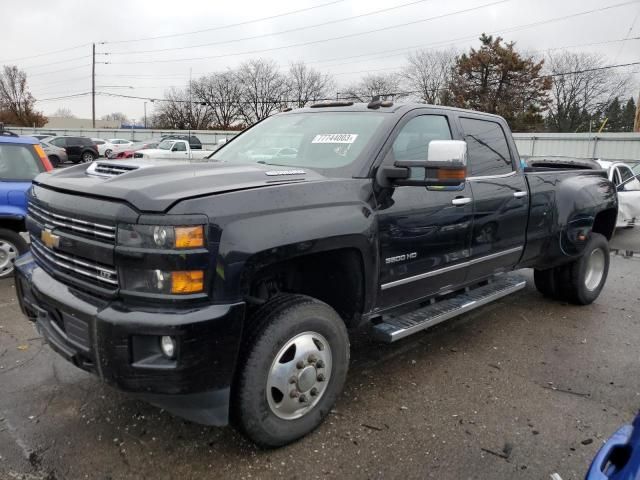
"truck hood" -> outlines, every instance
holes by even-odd
[[[172,153],[170,152],[171,151],[158,149],[154,149],[142,149],[135,151],[135,153],[142,154],[150,158],[159,155],[157,154],[168,153]]]
[[[129,161],[96,161],[90,164],[82,164],[35,177],[34,183],[43,187],[81,195],[106,198],[126,202],[143,212],[165,212],[177,202],[189,198],[247,189],[271,187],[284,184],[325,180],[326,178],[314,171],[300,168],[255,164],[234,164],[211,162],[190,162],[170,160],[153,160],[137,159]]]

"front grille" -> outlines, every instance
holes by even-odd
[[[68,230],[103,241],[107,240],[115,243],[116,227],[108,225],[72,218],[52,212],[34,204],[33,202],[29,202],[28,209],[30,215],[40,223],[46,226],[53,226]]]
[[[76,257],[72,255],[55,251],[49,248],[35,238],[31,238],[31,251],[41,265],[50,267],[68,274],[80,274],[84,279],[102,287],[112,289],[117,288],[118,284],[118,280],[117,271],[112,267],[99,264],[83,258]]]

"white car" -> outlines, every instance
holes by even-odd
[[[629,165],[621,162],[615,162],[598,160],[598,162],[603,169],[607,171],[607,175],[610,181],[612,181],[616,187],[618,195],[618,214],[616,227],[633,227],[638,220],[640,223],[640,181]]]
[[[129,149],[134,142],[128,140],[115,138],[109,139],[103,139],[93,138],[98,148],[99,155],[109,158],[112,153],[118,153],[125,150]]]

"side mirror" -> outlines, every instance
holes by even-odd
[[[383,167],[382,173],[388,183],[399,186],[455,187],[459,186],[465,182],[467,166],[467,145],[465,141],[453,140],[432,140],[428,146],[428,160],[397,160],[392,167]],[[411,178],[411,171],[414,168],[425,169],[425,178]]]

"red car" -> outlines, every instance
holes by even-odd
[[[151,140],[144,142],[139,142],[132,145],[129,149],[116,153],[112,154],[108,159],[118,159],[133,158],[134,152],[138,150],[145,149],[156,148],[159,142],[158,140]]]

